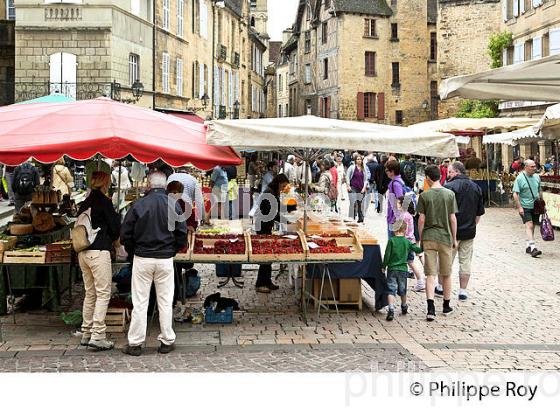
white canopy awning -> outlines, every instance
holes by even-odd
[[[540,138],[535,132],[535,127],[532,126],[505,133],[485,135],[483,138],[483,144],[491,144],[495,143],[515,146],[523,142],[527,142],[540,139]]]
[[[239,149],[270,150],[312,148],[365,150],[439,157],[458,157],[458,148],[453,135],[436,132],[364,122],[345,121],[308,116],[296,117],[259,119],[208,121],[207,143],[211,145],[230,146]]]
[[[509,118],[451,118],[418,123],[407,127],[413,129],[420,129],[426,131],[449,132],[474,130],[476,131],[491,132],[504,130],[509,131],[535,125],[539,120],[535,118]]]
[[[544,138],[549,139],[560,139],[560,103],[552,106],[548,107],[543,116],[535,128],[538,133]]]
[[[439,90],[441,99],[460,97],[483,100],[488,99],[535,101],[560,101],[560,55],[555,55],[544,58],[507,66],[470,75],[453,77],[445,80],[441,83]]]

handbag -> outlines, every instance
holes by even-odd
[[[546,204],[544,200],[539,198],[535,198],[535,196],[533,192],[529,182],[526,174],[524,174],[524,176],[526,180],[533,199],[534,201],[534,205],[533,214],[536,215],[542,215],[546,213]]]
[[[554,229],[550,219],[546,213],[542,215],[540,228],[541,234],[543,241],[554,241],[555,239]]]

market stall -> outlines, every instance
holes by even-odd
[[[231,146],[240,149],[251,149],[265,151],[283,151],[303,159],[305,163],[305,178],[303,219],[301,226],[304,236],[310,234],[308,223],[307,189],[309,184],[307,168],[311,162],[324,154],[326,149],[349,149],[377,151],[441,157],[458,157],[457,141],[453,135],[430,131],[415,130],[373,123],[345,121],[307,116],[300,117],[247,120],[213,121],[208,123],[207,142],[212,145]],[[380,261],[378,267],[373,263],[367,267],[356,265],[356,269],[340,268],[347,272],[353,272],[353,277],[359,279],[361,275],[371,274],[371,286],[377,291],[376,298],[381,299],[386,293],[384,286],[385,279],[380,270]],[[319,257],[321,282],[318,300],[321,307],[325,279],[329,284],[328,291],[335,295],[332,265],[345,261],[327,254]],[[304,316],[306,316],[308,299],[317,297],[307,285],[308,280],[303,281],[301,300]],[[378,249],[373,251],[378,262],[381,258],[379,245],[373,244]],[[304,251],[311,255],[311,250],[304,247]],[[335,308],[340,301],[334,297]],[[364,253],[360,257],[356,262],[363,261]],[[303,278],[309,277],[304,268]],[[316,270],[310,270],[311,277],[315,274]],[[376,307],[380,307],[381,302],[376,301]],[[308,256],[305,266],[311,262]],[[321,235],[325,234],[323,223]]]
[[[30,158],[48,164],[66,155],[77,160],[103,157],[113,159],[132,157],[143,162],[153,162],[160,159],[173,166],[191,164],[202,169],[209,169],[217,165],[235,165],[241,162],[239,157],[231,148],[208,146],[205,140],[205,129],[203,125],[150,110],[130,105],[118,103],[105,98],[93,100],[72,102],[39,102],[0,107],[0,163],[16,166]],[[73,215],[68,213],[55,192],[39,187],[34,194],[31,206],[15,216],[15,220],[7,226],[7,235],[0,242],[0,301],[6,301],[6,294],[12,294],[14,290],[43,289],[42,305],[54,309],[58,309],[61,293],[67,289],[71,292],[74,263],[75,259],[67,242],[59,242],[68,240]],[[0,314],[6,314],[6,303],[0,303]]]

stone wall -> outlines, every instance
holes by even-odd
[[[14,102],[13,87],[15,64],[15,44],[14,22],[0,21],[0,105],[6,105]]]
[[[487,52],[488,40],[491,34],[500,31],[500,24],[503,20],[500,0],[440,0],[438,11],[438,69],[440,81],[454,76],[471,74],[489,69],[491,60]],[[442,118],[454,116],[459,108],[461,99],[455,98],[449,100],[441,101],[439,105],[439,114]]]

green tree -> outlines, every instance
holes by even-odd
[[[479,100],[466,100],[462,102],[457,116],[463,118],[492,118],[498,116],[498,101],[494,100],[489,100],[485,101]],[[487,51],[491,59],[491,68],[497,68],[503,66],[503,50],[512,45],[513,41],[513,37],[512,33],[507,31],[494,33],[490,36]]]

